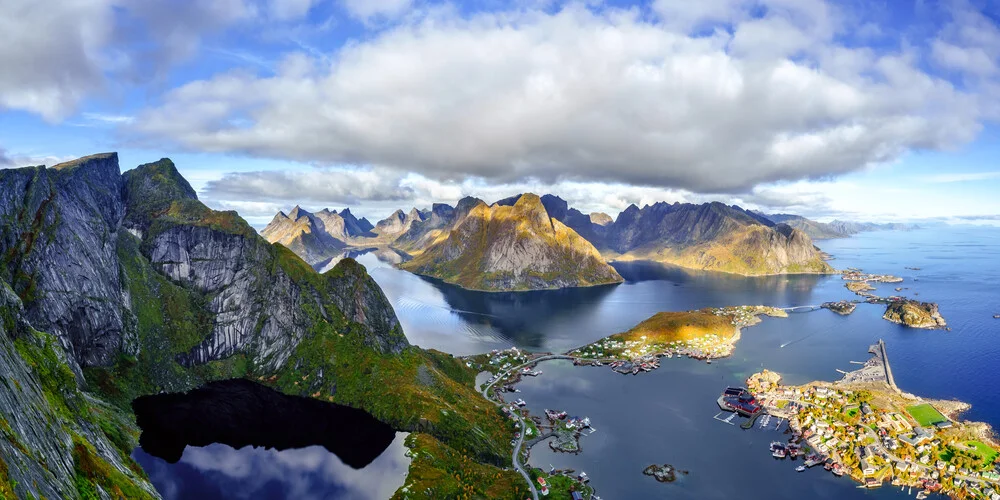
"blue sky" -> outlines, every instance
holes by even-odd
[[[978,0],[920,1],[731,0],[624,2],[353,0],[227,0],[207,1],[70,0],[53,6],[25,0],[1,0],[5,14],[0,23],[0,127],[0,167],[47,164],[100,151],[119,151],[123,169],[170,156],[211,207],[237,210],[255,225],[265,223],[278,209],[344,207],[377,220],[394,210],[476,195],[489,201],[527,190],[557,193],[579,208],[616,214],[630,203],[720,200],[766,211],[800,213],[821,219],[905,220],[931,218],[994,223],[1000,216],[1000,128],[1000,36],[998,3]]]

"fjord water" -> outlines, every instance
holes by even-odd
[[[859,267],[869,272],[902,275],[904,283],[878,285],[879,296],[898,294],[938,303],[952,330],[917,331],[882,320],[883,306],[861,304],[852,316],[843,317],[826,310],[792,313],[787,319],[766,319],[762,324],[745,330],[733,356],[710,364],[684,359],[665,360],[659,370],[638,376],[621,376],[606,369],[574,367],[566,362],[545,362],[542,377],[528,378],[518,386],[533,413],[552,408],[591,418],[599,432],[584,438],[582,455],[553,454],[544,443],[533,449],[530,464],[540,467],[572,468],[587,471],[603,498],[671,497],[692,498],[802,498],[894,498],[906,495],[891,487],[870,491],[818,469],[796,474],[793,462],[771,460],[766,444],[782,434],[758,429],[746,431],[715,420],[717,394],[728,384],[741,384],[748,375],[765,367],[780,372],[788,383],[839,379],[836,369],[852,370],[851,361],[866,361],[869,344],[885,339],[896,380],[903,390],[928,398],[959,399],[974,406],[964,417],[1000,425],[1000,401],[993,388],[1000,386],[1000,321],[991,317],[1000,311],[1000,229],[945,226],[918,230],[863,233],[850,238],[817,242],[837,268]],[[522,293],[475,293],[407,274],[366,255],[359,257],[390,298],[412,343],[461,355],[514,345],[528,350],[561,352],[624,330],[658,311],[745,304],[762,304],[783,307],[814,306],[826,301],[855,298],[838,276],[781,276],[753,278],[694,272],[647,263],[615,264],[627,282],[619,286]],[[640,473],[651,463],[670,463],[691,473],[676,484],[664,485]]]
[[[620,376],[605,368],[574,367],[562,361],[542,364],[543,376],[528,378],[518,386],[533,413],[548,407],[591,418],[598,432],[584,438],[580,455],[555,454],[543,443],[532,449],[531,465],[586,470],[602,498],[805,498],[901,498],[899,489],[863,490],[847,479],[838,479],[820,469],[794,473],[796,462],[772,460],[766,444],[784,435],[770,430],[745,430],[714,420],[718,391],[765,367],[780,372],[788,383],[838,379],[837,369],[852,370],[851,360],[866,361],[868,345],[885,338],[896,381],[903,390],[925,397],[963,400],[974,406],[964,417],[1000,425],[1000,399],[994,396],[1000,382],[1000,320],[991,318],[1000,308],[1000,228],[940,227],[919,230],[865,233],[849,238],[817,242],[838,269],[853,267],[905,277],[904,283],[878,286],[879,296],[897,293],[937,303],[953,331],[908,329],[882,320],[883,307],[861,303],[853,315],[843,317],[826,310],[793,313],[786,319],[769,319],[744,331],[732,357],[708,364],[686,359],[664,360],[659,370],[638,376]],[[658,311],[759,303],[781,307],[814,306],[826,301],[855,298],[838,276],[782,276],[751,278],[688,271],[649,263],[615,264],[627,282],[616,286],[519,293],[472,292],[400,271],[372,252],[354,254],[388,295],[411,343],[459,355],[515,346],[536,351],[562,352],[628,328]],[[402,484],[407,462],[400,434],[385,451],[369,466],[353,471],[323,447],[276,451],[247,447],[237,450],[221,444],[187,448],[178,464],[169,464],[137,450],[137,458],[166,498],[185,498],[195,493],[246,498],[382,498]],[[674,484],[660,484],[640,472],[651,463],[669,463],[691,473]]]

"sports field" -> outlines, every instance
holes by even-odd
[[[920,425],[925,427],[932,426],[938,422],[942,422],[948,420],[941,413],[929,404],[926,403],[907,407],[906,410]]]

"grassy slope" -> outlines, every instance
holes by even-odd
[[[397,500],[412,498],[463,498],[521,499],[530,497],[530,492],[523,478],[517,472],[475,462],[431,436],[421,433],[415,433],[407,437],[406,444],[413,458],[406,482],[392,497]]]
[[[668,343],[675,341],[683,341],[695,339],[711,333],[728,336],[735,334],[736,329],[732,322],[732,316],[726,315],[717,315],[707,309],[702,310],[678,312],[660,312],[645,320],[626,332],[611,336],[614,340],[639,340],[642,336],[646,336],[647,341]]]

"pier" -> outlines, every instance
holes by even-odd
[[[883,339],[879,339],[878,343],[872,348],[878,350],[878,354],[881,356],[886,379],[886,381],[891,388],[898,393],[902,393],[895,383],[887,355],[885,343]]]

